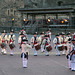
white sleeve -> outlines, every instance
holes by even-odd
[[[14,34],[13,36],[13,40],[16,40],[16,38]]]
[[[56,38],[54,38],[53,43],[55,44],[57,42]]]
[[[19,35],[18,42],[19,43],[21,43],[21,37]]]
[[[32,37],[30,41],[32,44],[34,41],[34,37]]]

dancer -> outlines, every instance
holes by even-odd
[[[45,40],[44,38],[43,43],[45,51],[45,55],[48,56],[49,56],[49,53],[52,49],[50,42],[51,44],[51,42],[47,34],[45,34]]]
[[[61,42],[61,38],[59,36],[59,32],[54,39],[53,42],[55,44],[54,48],[55,46],[56,52],[56,56],[60,56],[60,52],[58,48],[60,45],[62,48]]]
[[[21,46],[22,49],[21,56],[23,63],[23,68],[27,68],[28,56],[28,50],[27,52],[28,48],[32,48],[31,47],[28,42],[28,41],[22,31],[20,34],[19,40],[18,38],[19,46]]]
[[[34,56],[37,56],[37,51],[41,48],[39,44],[39,38],[37,36],[37,32],[35,32],[33,38],[32,36],[31,41],[32,47],[34,51]]]
[[[9,39],[9,46],[11,50],[10,53],[11,56],[13,56],[13,50],[15,46],[15,42],[16,38],[14,34],[13,35],[14,31],[13,28],[10,32]]]
[[[71,69],[71,60],[70,60],[70,55],[68,55],[71,51],[72,50],[72,42],[71,42],[72,41],[71,34],[69,31],[66,38],[67,38],[67,52],[66,52],[66,55],[68,60],[68,64],[69,64],[69,69]],[[67,55],[68,55],[68,56]]]
[[[70,53],[67,55],[68,59],[70,55],[70,59],[71,63],[70,62],[71,66],[70,69],[73,71],[75,71],[75,40],[72,40],[72,45],[71,48],[72,46]]]
[[[0,35],[1,45],[1,51],[2,49],[1,53],[3,54],[7,54],[6,47],[7,49],[6,45],[7,46],[8,41],[5,29],[2,33],[1,37]]]
[[[51,29],[48,29],[46,33],[48,35],[50,42],[51,40]]]
[[[41,51],[42,53],[46,50],[44,50],[44,45],[42,43],[44,39],[44,33],[43,31],[39,37],[39,39],[41,47]]]

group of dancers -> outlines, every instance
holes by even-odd
[[[54,46],[56,50],[56,56],[58,56],[66,54],[67,60],[68,58],[69,68],[70,70],[75,71],[75,32],[73,35],[72,33],[73,37],[71,37],[71,34],[70,32],[67,33],[67,37],[63,31],[62,33],[58,34],[60,33],[57,34],[53,41],[53,43],[56,45]]]
[[[37,36],[37,32],[35,32],[33,36],[30,41],[29,41],[26,33],[24,29],[22,28],[20,32],[19,33],[18,44],[19,42],[19,47],[21,50],[21,56],[23,63],[23,68],[27,68],[27,66],[29,51],[27,50],[32,49],[34,50],[34,56],[36,56],[39,54],[37,53],[40,49],[42,53],[45,52],[45,55],[48,56],[49,56],[49,52],[52,50],[51,41],[52,43],[51,34],[51,29],[48,29],[46,33],[42,32],[41,32],[39,37]],[[75,33],[73,34],[73,38],[71,37],[71,33],[69,32],[67,33],[67,37],[64,32],[60,33],[59,35],[59,33],[55,35],[55,38],[53,40],[54,45],[53,43],[54,48],[52,48],[56,50],[56,56],[64,55],[65,54],[68,60],[69,64],[69,69],[72,69],[70,70],[75,71]],[[14,34],[12,33],[14,33],[13,28],[10,32],[9,36],[8,37],[5,30],[3,31],[1,36],[0,37],[1,52],[2,54],[6,54],[7,53],[6,48],[7,50],[7,44],[9,44],[10,50],[10,55],[13,56],[13,51],[15,47],[15,42],[16,38]]]
[[[9,36],[7,36],[5,29],[0,36],[0,41],[1,49],[1,53],[5,55],[7,54],[7,49],[6,51],[7,47],[7,43],[9,45],[10,51],[10,55],[13,56],[13,50],[15,46],[15,39],[16,39],[14,34],[12,33],[14,33],[13,28],[10,32]]]
[[[27,50],[32,49],[34,50],[34,56],[37,56],[37,50],[38,52],[41,48],[41,52],[45,52],[46,56],[49,56],[49,51],[53,50],[52,49],[50,42],[51,44],[51,34],[50,30],[47,31],[45,35],[44,36],[44,32],[43,31],[39,37],[37,36],[37,32],[35,32],[33,37],[31,39],[29,43],[26,32],[25,32],[23,28],[19,33],[19,35],[20,35],[18,39],[19,47],[20,48],[22,52],[21,53],[21,57],[23,61],[23,68],[27,68],[27,64],[28,60],[29,51]]]
[[[44,51],[45,53],[46,54],[44,55],[49,56],[49,52],[52,50],[51,41],[51,30],[49,30],[51,29],[47,30],[46,34],[44,36],[44,32],[39,33],[41,34],[38,38],[37,33],[38,32],[35,32],[33,37],[31,38],[31,42],[34,52],[34,56],[37,56],[37,51],[41,49],[42,54]]]

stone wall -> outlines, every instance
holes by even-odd
[[[16,10],[23,7],[24,7],[24,5],[23,0],[0,0],[0,26],[11,26],[12,24],[12,18],[14,18],[14,25],[20,25],[19,21],[20,17],[20,13]]]
[[[24,0],[25,6],[25,7],[30,8],[45,7],[48,7],[46,8],[50,7],[63,6],[75,6],[75,0]]]
[[[75,0],[0,0],[0,26],[11,26],[12,24],[12,18],[14,18],[14,24],[13,25],[17,26],[21,26],[21,15],[17,10],[17,9],[21,8],[25,8],[23,7],[28,8],[43,8],[47,7],[45,8],[51,7],[55,7],[59,5],[60,6],[75,6],[74,2],[75,4]]]

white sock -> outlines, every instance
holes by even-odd
[[[3,49],[5,54],[7,53],[5,49]]]
[[[74,71],[75,69],[75,61],[74,63]]]
[[[74,69],[74,63],[73,62],[71,63],[72,69],[73,71]]]
[[[24,52],[23,54],[23,67],[27,67],[27,58],[24,57]]]
[[[4,51],[2,48],[1,50],[2,54]]]
[[[11,50],[11,54],[13,54],[13,50]]]
[[[25,64],[27,68],[27,58],[25,58]]]
[[[71,68],[71,62],[69,58],[68,62],[69,64],[69,68]]]

